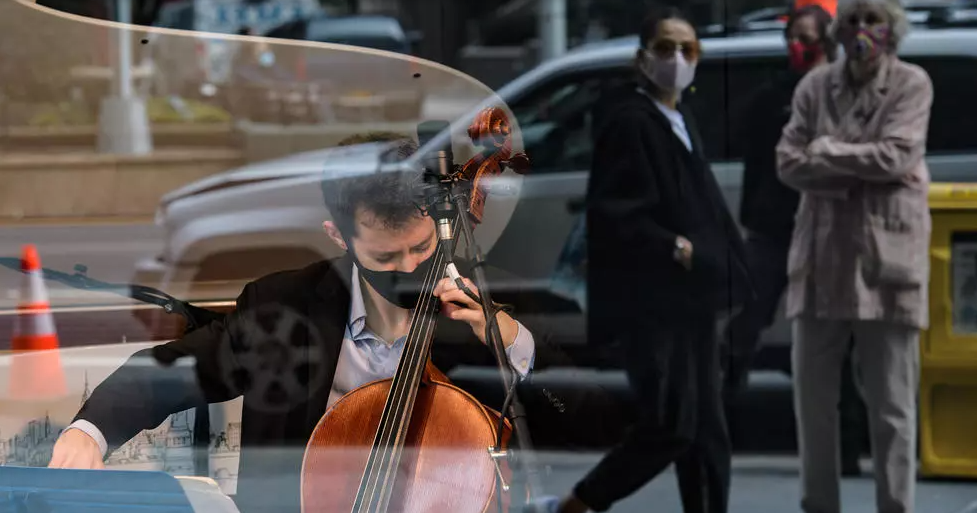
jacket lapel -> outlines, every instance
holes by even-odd
[[[351,277],[352,262],[348,255],[329,263],[328,269],[321,276],[307,305],[305,313],[314,329],[318,331],[318,342],[324,345],[322,353],[324,357],[322,372],[325,372],[324,389],[311,391],[307,406],[306,420],[310,433],[325,411],[342,346],[351,302],[349,285]],[[317,339],[310,335],[309,341]]]
[[[654,97],[643,87],[639,85],[636,90],[648,101],[647,108],[653,119],[660,124],[663,129],[669,134],[670,141],[684,152],[688,151],[681,139],[675,134],[670,121],[661,110],[656,103]],[[679,108],[684,117],[688,117],[684,111]]]
[[[678,108],[679,111],[683,116],[687,131],[692,143],[692,153],[696,156],[704,161],[706,161],[702,140],[693,114],[689,108],[684,104],[680,104]]]
[[[891,63],[896,57],[892,57],[884,59],[876,75],[863,94],[856,111],[856,118],[861,128],[858,132],[859,135],[875,135],[868,128],[876,117],[882,106],[889,89],[889,71],[891,67]]]
[[[847,83],[844,59],[831,64],[829,86],[838,121],[838,132],[835,136],[846,142],[859,142],[872,135],[865,127],[870,124],[882,105],[888,92],[889,86],[889,72],[892,62],[897,57],[887,57],[880,63],[880,68],[869,84],[862,89],[853,89]]]

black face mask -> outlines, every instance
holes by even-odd
[[[410,273],[398,271],[378,271],[366,269],[359,261],[352,249],[352,245],[347,243],[349,253],[363,278],[368,282],[379,295],[391,303],[401,308],[408,309],[415,308],[420,298],[424,280],[433,263],[434,252],[429,258],[422,262]]]

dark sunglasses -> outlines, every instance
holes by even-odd
[[[670,40],[657,40],[652,43],[651,50],[657,56],[663,58],[668,58],[672,56],[677,52],[681,52],[684,58],[690,61],[697,60],[701,53],[701,44],[697,41],[685,43],[680,43]]]

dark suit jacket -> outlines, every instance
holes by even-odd
[[[776,148],[784,128],[791,116],[791,104],[794,90],[801,76],[792,71],[772,83],[760,89],[748,107],[748,112],[743,117],[747,123],[740,134],[744,157],[743,185],[740,209],[740,219],[742,226],[782,244],[785,248],[789,245],[794,226],[794,219],[800,199],[800,194],[782,183],[777,175]]]
[[[324,414],[346,326],[350,304],[349,282],[353,263],[347,258],[313,264],[303,269],[272,274],[248,284],[237,300],[237,309],[222,320],[192,332],[183,338],[137,353],[95,389],[76,417],[91,422],[104,433],[110,452],[145,429],[155,428],[174,412],[244,396],[241,436],[241,454],[236,501],[243,512],[298,510],[298,478],[303,450],[318,420]],[[478,341],[467,324],[443,318],[438,321],[431,361],[444,373],[459,364],[496,366],[490,350]],[[535,370],[552,364],[569,365],[569,359],[551,343],[545,328],[523,323],[533,334],[536,347]],[[275,376],[296,376],[296,381],[280,380],[286,395],[282,398],[266,397],[255,383],[257,363],[281,364]],[[546,401],[532,401],[554,411],[566,412],[571,400],[543,390]],[[277,328],[284,343],[260,348],[256,342],[261,331],[274,333]],[[514,317],[519,315],[518,295],[495,294],[493,299],[515,305]],[[298,363],[311,358],[324,362],[319,375]],[[193,357],[196,365],[178,365],[180,358]],[[163,365],[145,366],[147,355]],[[490,283],[499,275],[487,270]],[[468,273],[464,265],[459,265],[461,273]]]

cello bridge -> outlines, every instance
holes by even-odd
[[[502,472],[500,461],[501,460],[508,457],[508,453],[506,450],[502,449],[497,450],[494,446],[489,446],[487,450],[494,463],[497,476],[501,484],[502,489],[505,493],[509,491],[509,486],[506,482]]]

